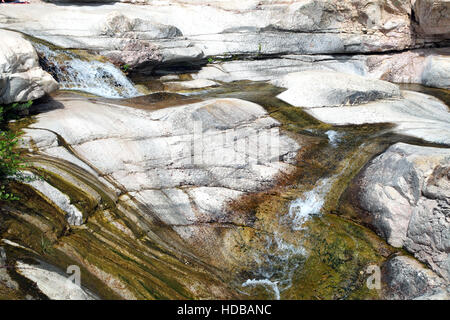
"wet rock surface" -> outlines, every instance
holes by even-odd
[[[429,142],[448,145],[450,144],[450,136],[449,127],[450,117],[447,106],[439,100],[431,96],[420,93],[409,91],[401,91],[401,97],[385,100],[380,100],[367,103],[344,106],[305,108],[306,112],[317,119],[324,122],[335,125],[360,125],[366,123],[392,123],[396,125],[393,131],[402,134],[415,137]],[[331,88],[322,96],[318,95],[314,92],[309,94],[322,104],[327,95],[333,95]],[[345,93],[345,84],[342,87]]]
[[[9,123],[11,130],[23,134],[18,147],[29,163],[25,174],[30,180],[12,179],[7,187],[21,198],[21,202],[1,202],[0,211],[0,268],[0,298],[29,299],[253,299],[448,299],[449,263],[449,155],[448,68],[447,1],[270,1],[205,1],[196,0],[142,1],[137,4],[130,1],[57,5],[35,1],[27,6],[0,6],[0,27],[23,31],[30,42],[7,30],[0,33],[20,39],[23,58],[20,67],[8,60],[5,67],[23,68],[37,65],[36,47],[41,65],[52,74],[64,90],[38,101],[31,111],[32,117]],[[382,267],[382,290],[373,290],[366,285],[367,267]],[[66,267],[76,265],[83,274],[83,286],[76,288],[67,283]],[[51,91],[22,84],[40,94],[29,94],[31,100]],[[442,89],[419,88],[391,82],[419,83]],[[50,76],[41,70],[34,81],[40,85]],[[351,203],[343,201],[342,194],[351,193]],[[28,92],[15,94],[23,100]],[[402,248],[415,256],[408,258]]]

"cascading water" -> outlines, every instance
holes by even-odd
[[[301,238],[295,237],[295,244],[287,243],[282,237],[282,230],[280,233],[276,232],[271,236],[266,237],[265,253],[261,257],[256,257],[255,260],[259,267],[254,272],[254,278],[249,279],[242,283],[242,287],[247,288],[263,288],[269,292],[273,292],[274,299],[280,299],[282,293],[292,286],[294,275],[297,269],[302,267],[309,254],[307,250],[303,247]],[[325,204],[327,196],[331,190],[335,181],[341,178],[346,172],[351,161],[351,158],[339,172],[331,176],[322,178],[317,181],[313,189],[305,192],[299,197],[290,203],[288,214],[279,218],[279,224],[286,227],[294,233],[299,232],[308,232],[305,223],[313,217],[320,215]],[[324,132],[328,138],[329,145],[333,148],[338,148],[344,133],[331,130]]]
[[[332,130],[328,130],[328,131],[324,133],[326,134],[329,140],[331,146],[336,147],[338,146],[338,142],[339,143],[342,136],[342,133]]]
[[[34,45],[41,58],[47,70],[52,73],[60,85],[61,89],[81,91],[108,98],[129,98],[141,95],[132,82],[115,66],[111,63],[85,59],[78,55],[67,50],[57,49],[53,49],[46,45],[35,42]]]
[[[306,250],[299,244],[294,245],[284,241],[278,233],[274,233],[274,236],[266,236],[266,251],[262,258],[258,257],[254,257],[259,266],[257,270],[254,271],[254,278],[246,280],[241,286],[253,288],[258,286],[262,286],[272,292],[275,299],[280,300],[280,292],[281,292],[291,287],[293,274],[297,268],[301,266],[307,256]]]
[[[305,222],[313,216],[319,214],[325,202],[325,198],[327,194],[331,188],[332,184],[329,178],[324,178],[318,182],[315,188],[305,193],[300,197],[295,200],[290,204],[288,217],[291,219],[293,230],[302,230]]]

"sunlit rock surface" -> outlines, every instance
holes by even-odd
[[[398,53],[374,54],[361,55],[357,54],[351,55],[305,55],[295,54],[276,57],[269,57],[265,59],[217,61],[202,67],[200,71],[192,74],[193,79],[207,79],[228,82],[250,79],[257,81],[275,80],[288,74],[303,71],[317,70],[338,72],[399,83],[416,83],[439,88],[448,88],[450,84],[448,65],[450,58],[448,48],[438,48],[436,49],[424,49],[410,50]]]
[[[128,0],[116,1],[54,4],[35,1],[26,6],[0,6],[0,25],[50,42],[29,38],[39,53],[40,62],[64,88],[84,93],[60,92],[34,106],[33,117],[10,123],[11,127],[24,132],[19,146],[29,159],[31,176],[43,175],[43,179],[10,182],[11,189],[22,201],[0,207],[1,236],[0,265],[8,265],[18,273],[17,282],[0,269],[0,296],[26,298],[79,299],[101,298],[112,299],[218,299],[256,298],[317,299],[448,299],[448,153],[443,144],[450,144],[448,106],[428,95],[401,90],[393,82],[419,83],[438,88],[449,88],[447,38],[445,10],[447,1],[273,1]],[[368,224],[381,235],[337,215],[340,195],[367,161],[398,141],[421,144],[439,143],[442,149],[396,144],[364,167],[357,195]],[[69,264],[81,267],[85,287],[67,293],[64,270]],[[383,291],[367,289],[364,267],[374,264],[383,267]],[[396,256],[403,247],[434,271],[409,258]]]
[[[421,83],[422,66],[421,55],[408,55],[411,49],[446,46],[447,36],[443,34],[448,19],[439,16],[439,12],[447,8],[447,1],[416,1],[415,3],[394,1],[342,1],[338,3],[329,0],[312,1],[170,1],[121,1],[130,3],[107,1],[101,5],[84,4],[80,5],[64,1],[64,6],[41,2],[33,3],[28,6],[4,6],[0,8],[0,27],[14,29],[47,41],[62,47],[97,51],[116,64],[129,66],[134,73],[149,74],[156,68],[177,65],[198,68],[210,57],[231,60],[241,56],[271,61],[238,62],[239,70],[227,62],[221,69],[230,74],[225,81],[246,79],[251,80],[274,78],[283,74],[304,70],[306,64],[294,60],[304,60],[301,55],[339,55],[326,58],[324,65],[335,64],[330,68],[344,73],[340,65],[354,63],[355,74],[378,74],[380,79],[401,82],[393,79],[407,79],[412,82],[435,86],[448,87],[448,79],[443,82],[438,70],[432,72],[431,78],[438,78],[434,81],[428,81],[429,73]],[[394,65],[382,64],[375,68],[369,59],[380,60],[377,56],[346,58],[342,54],[356,55],[387,52],[381,61],[388,59],[393,61]],[[413,7],[419,23],[413,19]],[[215,79],[224,78],[219,74],[214,74]],[[208,70],[209,74],[218,70]],[[295,55],[292,59],[286,55]]]
[[[42,97],[47,93],[54,91],[58,88],[58,84],[47,72],[43,71],[39,65],[37,54],[31,43],[26,40],[18,33],[8,31],[4,30],[0,30],[0,104],[9,104],[15,102],[24,102]]]
[[[338,3],[329,0],[293,2],[277,1],[251,1],[241,2],[213,1],[149,1],[142,5],[109,3],[98,6],[56,5],[45,3],[33,3],[25,8],[19,6],[0,8],[0,26],[16,29],[63,47],[98,50],[118,61],[133,64],[154,64],[181,61],[195,61],[204,57],[230,54],[245,55],[300,53],[307,54],[377,52],[414,48],[417,41],[411,27],[411,4],[399,2],[369,1],[356,2],[346,1]],[[147,48],[145,55],[136,49],[143,47]],[[71,24],[65,23],[70,18]]]
[[[400,91],[397,86],[388,82],[377,80],[373,80],[358,76],[341,73],[321,71],[306,71],[302,72],[289,74],[280,79],[274,81],[274,84],[288,89],[276,97],[294,106],[301,106],[306,108],[329,107],[335,107],[345,105],[352,105],[361,104],[377,100],[391,98],[396,98],[400,97]]]
[[[358,125],[368,123],[395,123],[395,132],[425,140],[431,142],[445,144],[450,144],[450,114],[446,105],[438,99],[425,94],[409,91],[401,91],[394,85],[387,82],[369,80],[344,74],[316,71],[291,74],[274,82],[289,89],[280,94],[279,98],[298,107],[303,107],[305,111],[320,121],[335,125]]]
[[[384,153],[371,161],[358,180],[360,205],[363,210],[367,213],[370,223],[387,242],[396,247],[403,247],[445,279],[450,280],[450,258],[449,254],[450,242],[449,200],[450,194],[449,172],[450,150],[445,148],[422,147],[399,143],[392,146]]]
[[[94,103],[81,99],[60,99],[61,108],[38,115],[35,123],[25,130],[24,140],[34,144],[43,154],[68,160],[77,165],[92,168],[102,179],[110,181],[121,195],[123,200],[136,199],[169,225],[185,225],[222,221],[229,221],[226,210],[226,203],[248,192],[258,191],[271,186],[280,172],[288,173],[293,167],[288,163],[295,155],[300,146],[291,139],[279,133],[277,121],[268,116],[267,112],[257,104],[237,99],[217,99],[151,111],[140,110],[100,102]],[[58,137],[62,138],[74,154],[69,157],[58,141]]]
[[[17,272],[37,284],[37,286],[48,298],[56,300],[94,300],[99,299],[94,294],[81,287],[68,278],[68,275],[54,267],[42,261],[31,264],[20,261],[18,261],[16,267]]]

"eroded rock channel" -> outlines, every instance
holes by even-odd
[[[0,45],[1,103],[35,100],[26,117],[8,124],[10,130],[21,135],[17,151],[27,160],[21,179],[9,177],[7,188],[20,200],[0,202],[0,298],[13,299],[449,299],[450,173],[450,82],[448,76],[448,35],[424,14],[425,0],[415,4],[400,5],[390,1],[378,1],[383,19],[372,22],[366,8],[345,2],[339,7],[328,1],[281,2],[248,1],[246,6],[218,1],[208,8],[210,15],[225,14],[228,20],[207,31],[208,23],[193,22],[190,27],[179,25],[175,16],[183,14],[194,22],[204,4],[174,1],[172,10],[160,3],[146,4],[154,10],[147,15],[134,4],[115,3],[102,5],[95,13],[91,6],[32,3],[36,10],[48,10],[44,17],[27,22],[27,13],[18,7],[6,13],[0,8],[0,26],[25,33],[0,30],[4,43]],[[78,28],[62,24],[73,6],[79,8]],[[67,270],[80,269],[81,285],[67,284]],[[373,269],[380,270],[379,286],[369,286],[367,280]],[[241,17],[249,17],[248,26],[241,25]],[[354,20],[357,14],[368,19]],[[446,1],[433,1],[445,7]],[[341,21],[352,21],[345,28]]]

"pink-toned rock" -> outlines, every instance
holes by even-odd
[[[374,78],[397,83],[417,83],[432,87],[445,88],[450,88],[450,51],[447,47],[442,49],[425,49],[409,51],[396,54],[382,55],[376,55],[370,56],[366,59],[366,63],[368,70],[368,76]]]
[[[149,42],[140,40],[131,39],[125,42],[121,50],[117,50],[104,52],[104,55],[110,59],[114,63],[121,66],[126,65],[132,69],[140,67],[141,68],[147,68],[150,72],[153,66],[162,61],[161,53],[159,49],[156,45]]]
[[[415,0],[414,7],[415,17],[419,24],[420,30],[426,35],[437,35],[446,36],[447,40],[450,33],[450,0]]]

